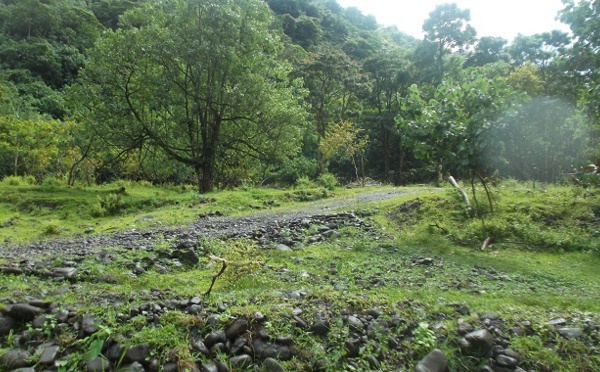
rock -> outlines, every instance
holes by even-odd
[[[18,327],[18,322],[13,318],[9,316],[0,313],[0,336],[4,336],[9,334],[12,330],[14,334],[14,330]]]
[[[145,369],[143,365],[138,362],[133,362],[135,363],[128,364],[123,366],[116,371],[118,372],[145,372]]]
[[[285,369],[280,365],[278,361],[272,358],[266,358],[263,362],[261,370],[263,372],[285,372]]]
[[[315,321],[312,323],[311,328],[312,333],[319,336],[324,336],[328,334],[330,330],[330,326],[329,321],[327,317],[324,313],[320,312],[318,312],[315,316]]]
[[[183,255],[179,258],[181,262],[190,264],[194,265],[198,263],[200,260],[199,256],[191,249],[190,249],[181,254]]]
[[[86,371],[89,372],[107,372],[111,370],[110,362],[104,358],[99,356],[91,360],[86,363]]]
[[[202,364],[201,369],[202,372],[218,372],[218,368],[215,364],[211,363],[206,363],[208,364]]]
[[[13,349],[7,351],[0,356],[0,367],[4,367],[4,370],[8,370],[25,367],[28,367],[31,363],[27,361],[31,356],[30,352],[20,349]]]
[[[512,368],[517,367],[519,363],[518,360],[509,356],[500,354],[502,355],[497,356],[495,360],[496,360],[497,364],[504,367]]]
[[[202,340],[192,338],[190,342],[193,349],[207,356],[211,353],[210,352],[207,346],[206,346]]]
[[[291,359],[292,355],[289,347],[285,345],[274,344],[270,343],[263,339],[257,338],[252,341],[252,346],[255,356],[260,359],[265,359],[270,357],[285,361]]]
[[[567,323],[566,319],[562,318],[556,318],[547,322],[546,324],[552,326],[562,326],[567,324]]]
[[[40,364],[49,364],[53,363],[56,359],[58,355],[59,350],[59,346],[53,345],[44,348],[39,360]]]
[[[350,338],[345,341],[345,346],[347,353],[347,357],[351,358],[358,357],[360,354],[360,345],[361,347],[360,339],[356,338]]]
[[[0,272],[7,274],[17,275],[21,275],[23,272],[23,270],[15,267],[0,267]]]
[[[465,322],[461,322],[459,325],[458,329],[458,333],[461,335],[466,335],[466,334],[471,332],[474,331],[474,327],[470,324]]]
[[[244,334],[245,334],[248,329],[248,321],[244,318],[238,318],[228,327],[227,328],[225,332],[226,334],[227,339],[234,340],[240,336]]]
[[[561,328],[557,329],[557,331],[560,335],[568,339],[574,339],[579,337],[583,334],[583,330],[580,328]]]
[[[228,366],[222,361],[217,364],[217,366],[218,372],[230,372],[230,370]]]
[[[141,362],[150,356],[150,346],[147,344],[142,344],[137,346],[129,348],[125,353],[125,360],[133,364],[136,362]]]
[[[162,367],[161,371],[164,372],[178,372],[178,367],[177,363],[167,363]]]
[[[282,244],[277,244],[274,248],[275,250],[289,252],[287,251],[292,251],[292,250],[289,246]]]
[[[21,304],[17,304],[11,305],[6,313],[11,317],[18,321],[27,322],[34,320],[38,316],[44,313],[44,310],[41,308],[27,304],[19,303]]]
[[[82,330],[86,336],[90,336],[98,331],[98,328],[96,324],[96,320],[94,317],[85,315],[82,319],[81,324]]]
[[[438,349],[434,349],[418,363],[415,367],[415,372],[444,372],[448,371],[448,362],[446,357],[443,352]]]
[[[230,354],[236,355],[244,353],[243,352],[244,348],[247,344],[247,339],[244,337],[240,337],[235,340],[231,346],[230,350]]]
[[[490,350],[494,343],[494,339],[492,335],[486,330],[479,330],[468,333],[464,336],[464,340],[466,340],[470,346],[469,348],[474,349],[478,352],[483,355],[487,354],[489,350]]]
[[[479,318],[482,320],[492,320],[490,321],[498,320],[500,317],[497,313],[493,312],[489,312],[484,314]]]
[[[251,356],[246,354],[242,354],[238,356],[234,356],[229,359],[231,366],[235,368],[239,368],[241,370],[245,369],[251,365],[253,360]]]
[[[348,316],[347,320],[349,325],[350,331],[359,333],[363,331],[364,329],[364,323],[358,318],[354,316]]]
[[[107,358],[111,361],[115,362],[121,359],[122,356],[125,351],[125,347],[122,345],[118,343],[112,343],[114,344],[110,345],[106,353]]]
[[[383,315],[383,313],[380,309],[376,308],[372,308],[366,313],[371,316],[375,319],[376,319]]]
[[[62,278],[69,280],[74,279],[78,273],[78,269],[73,267],[66,267],[62,268],[55,268],[52,273],[52,276]]]
[[[227,341],[227,337],[225,331],[221,330],[218,330],[207,335],[203,343],[207,346],[206,347],[210,348],[217,343],[224,343]]]

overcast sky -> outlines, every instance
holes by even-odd
[[[460,9],[471,9],[471,24],[477,31],[477,36],[500,36],[510,41],[518,34],[530,35],[558,29],[565,31],[569,30],[567,26],[555,20],[557,14],[563,7],[561,0],[421,0],[337,0],[342,7],[354,6],[361,10],[363,14],[375,16],[379,24],[388,25],[396,25],[400,31],[421,39],[423,22],[435,8],[437,4],[453,2],[457,4]]]

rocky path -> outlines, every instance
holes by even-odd
[[[160,239],[168,242],[179,241],[181,245],[190,244],[202,237],[243,237],[256,238],[264,244],[271,243],[283,243],[271,236],[287,225],[310,224],[315,215],[319,223],[328,222],[329,216],[336,221],[347,218],[356,223],[360,223],[354,213],[344,214],[340,217],[336,212],[350,210],[364,203],[390,199],[398,196],[416,194],[438,189],[424,188],[411,190],[399,189],[372,191],[349,197],[320,200],[294,208],[261,211],[248,215],[237,217],[227,217],[218,212],[213,214],[200,216],[198,221],[188,225],[164,227],[144,230],[129,230],[113,233],[46,240],[18,245],[4,244],[0,245],[0,257],[10,261],[34,257],[84,257],[96,253],[103,248],[114,248],[118,250],[128,250],[146,248]],[[255,236],[257,232],[263,236]]]

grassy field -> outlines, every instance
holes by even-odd
[[[154,358],[164,364],[171,361],[183,370],[198,362],[228,361],[224,354],[206,355],[190,347],[191,329],[212,330],[225,327],[241,317],[252,318],[259,312],[267,317],[259,327],[272,335],[293,338],[293,357],[280,363],[287,370],[409,370],[434,347],[446,353],[451,371],[473,371],[489,363],[488,357],[472,354],[461,347],[460,323],[467,322],[478,328],[486,326],[482,314],[495,312],[501,320],[494,337],[521,355],[520,368],[541,371],[600,371],[599,337],[600,319],[600,210],[597,190],[552,186],[542,188],[513,181],[492,187],[494,213],[489,210],[484,192],[477,190],[481,213],[470,217],[459,194],[450,188],[435,192],[429,189],[385,200],[352,207],[376,232],[352,225],[340,226],[335,235],[312,244],[309,237],[322,226],[307,226],[304,243],[288,251],[258,248],[253,241],[204,240],[199,243],[204,254],[198,263],[166,271],[154,267],[132,276],[132,263],[156,262],[173,246],[157,238],[152,250],[120,252],[112,261],[103,263],[94,255],[77,262],[81,275],[72,281],[49,280],[40,276],[0,274],[0,299],[42,298],[75,309],[78,314],[92,314],[103,327],[95,338],[104,340],[127,334],[126,345],[149,344]],[[318,187],[300,190],[247,189],[202,195],[178,187],[164,188],[128,183],[86,188],[66,188],[58,186],[0,185],[0,240],[18,242],[84,233],[97,234],[116,230],[190,223],[202,215],[218,211],[231,218],[266,209],[284,211],[313,199],[356,195],[373,189],[327,190]],[[60,360],[62,370],[81,370],[90,356],[93,338],[82,340],[67,330],[54,329],[51,324],[33,332],[38,339],[57,343],[65,353]],[[148,322],[148,317],[131,311],[160,301],[196,297],[203,299],[203,316],[179,311],[165,312],[158,321]],[[348,325],[349,315],[364,319],[375,312],[388,323],[380,330],[372,319],[367,330],[357,330]],[[583,329],[583,335],[572,339],[560,336],[550,321],[563,317],[568,327]],[[326,336],[298,326],[298,317],[310,324],[323,315],[328,319]],[[208,297],[204,295],[221,266],[211,255],[230,263]],[[1,338],[1,349],[11,349],[17,342],[11,335]],[[55,257],[54,266],[63,266],[69,258]],[[217,314],[217,324],[206,322],[206,315]],[[354,352],[350,341],[359,335],[358,348]],[[492,242],[482,250],[482,242],[489,236]]]

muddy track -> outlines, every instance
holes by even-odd
[[[113,248],[119,250],[146,249],[159,241],[192,241],[204,237],[226,237],[243,236],[262,229],[275,229],[282,224],[292,221],[317,215],[327,215],[351,210],[364,203],[381,201],[404,195],[417,195],[422,193],[440,189],[425,188],[421,189],[395,189],[380,191],[365,192],[361,194],[348,197],[326,199],[313,202],[292,208],[265,210],[242,216],[231,217],[223,216],[216,216],[204,217],[193,223],[185,225],[164,227],[141,230],[127,230],[113,233],[46,240],[17,245],[4,244],[0,245],[0,257],[12,261],[35,257],[84,257],[95,253],[104,248]]]

